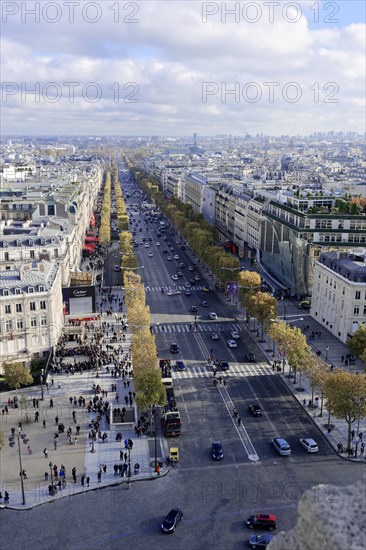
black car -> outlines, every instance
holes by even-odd
[[[262,416],[262,412],[260,406],[255,404],[253,405],[249,405],[249,410],[253,416],[258,417],[258,416]]]
[[[247,353],[245,357],[248,362],[256,362],[256,358],[254,354],[252,353]]]
[[[171,343],[170,348],[170,352],[173,353],[179,353],[179,347],[177,343]]]
[[[222,443],[219,441],[215,441],[212,443],[211,450],[211,455],[214,460],[222,460],[224,456]]]
[[[183,513],[180,509],[176,508],[173,508],[168,514],[161,525],[161,529],[166,533],[173,533],[175,530],[177,526],[182,519],[183,517]]]
[[[252,529],[255,528],[263,529],[267,529],[271,531],[277,528],[277,516],[270,514],[257,514],[255,515],[251,515],[247,518],[245,522],[248,527]]]
[[[229,362],[220,360],[215,362],[215,366],[220,370],[225,371],[229,370]]]
[[[198,311],[196,306],[194,305],[192,305],[191,310],[192,313],[197,313],[197,311]]]

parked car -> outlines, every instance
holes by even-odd
[[[301,445],[305,448],[308,453],[311,453],[318,452],[319,448],[318,449],[318,445],[315,440],[309,437],[301,437],[300,440],[299,439]]]
[[[274,447],[281,456],[289,456],[291,453],[291,448],[287,441],[285,439],[281,438],[275,438],[271,441]]]
[[[116,272],[120,272],[121,270],[121,266],[115,265],[114,267],[114,271]]]
[[[262,416],[262,411],[259,405],[255,404],[253,405],[249,405],[249,410],[253,416],[257,417]]]
[[[259,514],[261,513],[253,515],[249,515],[245,522],[248,527],[252,529],[255,528],[263,529],[267,529],[271,531],[277,528],[277,517],[272,514]]]
[[[259,534],[257,535],[252,535],[249,540],[249,546],[254,549],[259,548],[266,548],[270,542],[274,537],[273,535],[269,534]]]
[[[219,441],[215,441],[212,443],[211,450],[211,455],[214,460],[222,460],[224,456],[223,447],[221,442]]]
[[[183,513],[180,509],[176,508],[173,508],[168,514],[163,521],[161,525],[162,530],[166,533],[170,533],[174,532],[178,524],[179,524],[183,517]]]

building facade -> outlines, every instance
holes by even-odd
[[[366,261],[365,252],[356,254],[337,252],[322,253],[319,260],[315,262],[315,267],[311,315],[345,344],[357,329],[359,324],[366,324]]]

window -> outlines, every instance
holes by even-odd
[[[21,294],[21,289],[19,288],[15,288],[15,294]]]
[[[30,311],[36,311],[36,303],[34,302],[30,302],[29,307],[30,307]]]
[[[44,292],[45,288],[44,290],[44,286],[39,286],[39,292]]]
[[[5,306],[5,314],[10,314],[11,312],[11,306],[12,305],[8,304],[6,305]]]
[[[29,293],[34,293],[34,288],[33,287],[29,287],[28,290]]]
[[[7,320],[5,323],[5,330],[8,332],[12,330],[12,320]]]
[[[59,254],[58,256],[58,249],[56,249],[58,248],[54,249],[54,257],[57,258],[58,258]]]
[[[34,250],[30,250],[30,258],[33,259],[35,258],[35,252]]]
[[[366,315],[366,305],[364,305],[363,314],[365,317]]]
[[[22,312],[22,305],[21,303],[17,303],[16,306],[16,311],[17,313]]]
[[[23,325],[23,319],[17,319],[17,329],[20,330],[24,328]]]
[[[5,289],[3,291],[3,296],[9,296],[9,290]]]
[[[42,326],[46,326],[47,324],[47,318],[46,316],[42,316],[40,320],[40,325]]]
[[[353,313],[355,315],[359,315],[359,306],[357,305],[358,306],[354,306]]]
[[[37,318],[35,317],[31,317],[30,326],[34,328],[35,327],[37,327]]]
[[[5,261],[9,261],[9,252],[5,252],[4,257]]]
[[[40,309],[41,309],[45,310],[46,308],[46,301],[42,300],[40,302]]]
[[[361,298],[361,291],[356,291],[355,294],[355,299],[357,300]]]

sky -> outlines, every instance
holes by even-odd
[[[282,0],[227,2],[189,0],[143,1],[13,1],[1,0],[1,135],[199,135],[233,134],[308,135],[313,132],[340,131],[365,132],[365,2],[356,0],[300,0],[293,2]]]

